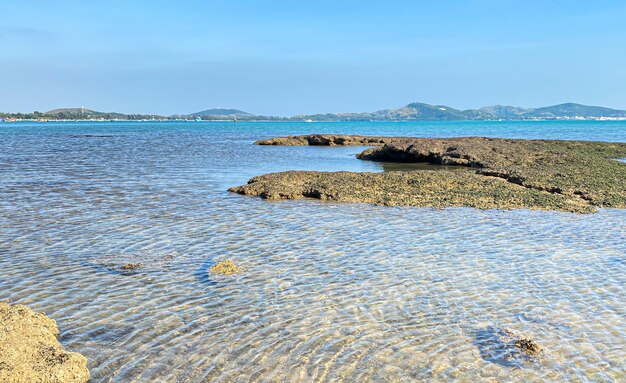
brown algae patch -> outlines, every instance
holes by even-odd
[[[218,263],[210,267],[209,273],[215,275],[224,275],[226,276],[241,273],[241,268],[234,263],[234,262],[230,260],[226,260]]]
[[[601,208],[626,208],[626,164],[613,159],[626,157],[626,144],[619,143],[545,140],[531,140],[470,137],[441,139],[349,136],[341,135],[309,135],[276,138],[256,142],[262,145],[375,145],[356,156],[364,160],[413,163],[425,162],[438,165],[466,167],[469,172],[433,171],[417,170],[390,174],[380,173],[294,171],[270,174],[253,178],[246,185],[230,188],[232,192],[272,199],[312,198],[342,202],[361,202],[385,205],[427,206],[434,207],[466,206],[487,209],[504,209],[521,208],[589,213]]]
[[[23,305],[10,305],[0,301],[0,382],[31,382],[70,383],[87,382],[90,376],[86,358],[78,353],[65,351],[57,339],[59,331],[54,320],[41,313],[38,313]]]
[[[524,351],[529,355],[533,356],[537,356],[541,354],[542,353],[542,349],[541,348],[536,342],[531,339],[525,338],[520,338],[515,341],[515,346],[520,349]]]
[[[143,267],[143,264],[139,263],[129,263],[124,265],[120,268],[123,270],[132,270],[137,269]]]

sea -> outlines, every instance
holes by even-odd
[[[67,349],[86,355],[93,382],[396,382],[447,381],[470,382],[626,382],[626,210],[604,209],[595,214],[516,210],[443,209],[346,204],[307,200],[270,201],[226,192],[257,175],[284,170],[360,171],[377,172],[395,169],[391,165],[355,159],[362,147],[290,147],[253,145],[255,140],[278,136],[318,133],[427,137],[474,136],[626,142],[626,121],[468,121],[464,122],[36,122],[0,123],[0,301],[24,304],[57,320],[61,342]],[[532,358],[501,337],[509,332],[536,342],[544,351]],[[211,275],[210,266],[230,259],[242,268],[242,273],[231,276]],[[125,263],[141,263],[139,269],[121,270]]]

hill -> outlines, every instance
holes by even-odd
[[[477,110],[477,115],[489,119],[517,119],[522,118],[524,114],[528,112],[533,109],[510,106],[496,105],[494,106],[484,107]],[[469,116],[471,116],[473,111],[471,110],[466,110],[464,113]]]
[[[89,109],[81,108],[57,108],[59,109],[54,109],[46,112],[43,114],[48,115],[70,114],[102,114],[102,112],[97,112]]]
[[[533,109],[522,115],[528,118],[532,117],[539,118],[549,118],[568,117],[572,118],[577,117],[626,117],[626,111],[622,110],[617,110],[604,107],[594,106],[590,106],[572,103],[566,103],[557,105]]]
[[[308,115],[298,115],[290,117],[265,116],[255,115],[241,110],[216,108],[185,115],[175,115],[167,117],[156,115],[128,114],[113,112],[101,112],[83,108],[59,108],[43,113],[39,112],[27,113],[0,113],[0,118],[19,119],[80,120],[84,119],[105,120],[111,119],[124,120],[138,120],[149,119],[170,120],[199,118],[203,120],[231,120],[302,121],[440,121],[463,120],[521,120],[544,119],[626,119],[626,110],[620,110],[597,106],[591,106],[573,103],[568,103],[536,108],[525,108],[513,106],[496,105],[475,109],[461,110],[443,105],[434,105],[418,102],[414,102],[396,109],[385,109],[372,112],[356,113],[328,113]]]
[[[42,117],[64,119],[136,119],[137,115],[127,115],[122,113],[112,112],[101,112],[80,107],[82,108],[61,108],[48,111],[42,114]]]
[[[380,118],[394,120],[453,120],[466,119],[462,111],[443,105],[433,105],[415,102],[398,109],[375,111],[374,115]]]
[[[190,117],[211,117],[213,118],[218,117],[241,118],[250,118],[255,117],[255,115],[247,112],[236,109],[229,109],[215,108],[213,109],[209,109],[202,111],[186,115]]]
[[[538,108],[526,108],[498,105],[476,109],[460,110],[443,105],[436,105],[414,102],[400,108],[380,110],[372,113],[351,113],[307,115],[295,116],[290,119],[295,120],[334,121],[376,120],[381,121],[389,120],[398,121],[410,121],[414,120],[421,121],[462,120],[501,120],[549,119],[598,118],[626,118],[626,111],[594,106],[588,106],[580,104],[568,103]]]

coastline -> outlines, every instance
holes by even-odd
[[[232,123],[241,122],[251,123],[258,122],[262,123],[265,122],[278,123],[283,122],[287,123],[291,122],[306,123],[349,123],[353,122],[384,123],[392,122],[397,123],[410,122],[408,123],[421,122],[516,122],[569,121],[580,121],[584,122],[597,121],[626,121],[626,117],[574,117],[538,118],[502,119],[451,120],[433,119],[366,119],[344,120],[340,119],[324,120],[310,120],[297,118],[257,119],[203,119],[199,120],[191,119],[169,118],[144,119],[28,119],[0,118],[0,123],[31,122],[43,123],[52,122],[234,122]]]

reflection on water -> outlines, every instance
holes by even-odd
[[[626,213],[622,210],[605,210],[591,216],[548,212],[383,207],[303,201],[272,202],[226,193],[225,189],[260,173],[291,169],[388,171],[388,165],[355,160],[360,148],[291,148],[251,146],[259,134],[239,129],[198,129],[192,123],[189,128],[106,126],[45,129],[38,126],[0,134],[0,300],[26,304],[57,319],[64,345],[87,356],[94,382],[163,381],[451,381],[621,381],[625,379],[626,317]],[[506,328],[534,339],[545,351],[541,358],[518,358],[507,345],[494,342],[493,328]],[[228,278],[206,274],[209,265],[230,258],[246,271]],[[117,265],[139,262],[146,266],[132,273],[118,272]]]

